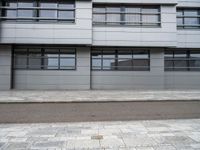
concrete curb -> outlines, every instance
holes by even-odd
[[[172,99],[168,100],[170,99],[165,99],[163,100],[107,100],[91,101],[87,100],[89,101],[86,100],[82,101],[1,101],[0,104],[15,104],[20,103],[18,104],[25,103],[23,104],[39,103],[111,103],[115,102],[118,103],[127,102],[125,103],[130,102],[170,102],[168,101],[173,102],[181,102],[186,101],[191,102],[189,101],[193,102],[195,101],[200,102],[200,99],[176,99],[170,100]]]

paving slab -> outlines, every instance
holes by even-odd
[[[183,119],[179,120],[156,120],[134,121],[123,121],[101,122],[60,123],[50,123],[28,124],[0,124],[0,133],[4,133],[4,137],[0,137],[0,150],[68,150],[199,150],[200,148],[200,131],[196,128],[200,129],[200,119]],[[55,132],[55,136],[42,137],[47,135],[47,129],[50,133],[51,129]],[[179,134],[175,133],[171,129],[178,126],[184,126],[177,131]],[[154,128],[158,127],[160,129],[151,131],[150,129]],[[153,131],[156,136],[151,136]],[[71,131],[70,135],[65,131]],[[19,137],[16,133],[20,135],[21,140],[20,142]],[[15,130],[15,135],[11,133]],[[37,133],[38,137],[35,137],[35,133]],[[138,130],[139,127],[143,130]],[[61,132],[66,133],[61,135]],[[193,135],[196,138],[192,138]],[[93,138],[95,137],[101,137],[99,138]],[[17,139],[19,140],[12,140]]]
[[[25,102],[96,102],[117,101],[159,101],[164,100],[162,101],[177,100],[182,100],[180,101],[187,100],[200,100],[200,90],[145,90],[141,91],[131,90],[96,90],[74,91],[27,91],[11,90],[9,91],[0,91],[0,103]]]

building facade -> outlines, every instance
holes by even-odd
[[[84,90],[89,89],[153,89],[200,89],[200,0],[91,0],[2,0],[0,5],[1,9],[0,36],[0,90],[19,89],[37,90],[44,89],[80,89]]]

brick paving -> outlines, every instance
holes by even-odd
[[[76,123],[61,123],[39,124],[0,124],[0,149],[3,150],[200,150],[200,119],[189,119],[187,120],[165,120],[143,121],[110,122],[98,122]]]
[[[74,91],[22,91],[12,90],[10,91],[0,91],[0,102],[54,102],[91,102],[98,101],[96,102],[103,101],[142,101],[163,100],[200,100],[200,94],[199,90],[146,90],[142,91],[142,90],[138,91],[130,90],[96,90]]]

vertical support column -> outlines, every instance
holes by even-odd
[[[79,77],[79,81],[73,81],[75,82],[79,82],[76,84],[82,84],[76,89],[86,89],[86,90],[90,89],[91,80],[90,61],[90,47],[78,47],[77,50],[77,73]],[[79,87],[83,86],[82,87],[82,88]]]
[[[154,88],[160,89],[164,89],[164,49],[160,49],[162,48],[158,49],[151,49],[150,54],[151,54],[150,57],[150,64],[151,72],[154,77],[155,81],[155,85],[156,87]]]
[[[12,50],[11,46],[1,45],[0,46],[0,90],[7,90],[11,89],[11,83],[12,77],[11,79],[12,73],[12,68],[11,70],[12,66]]]

